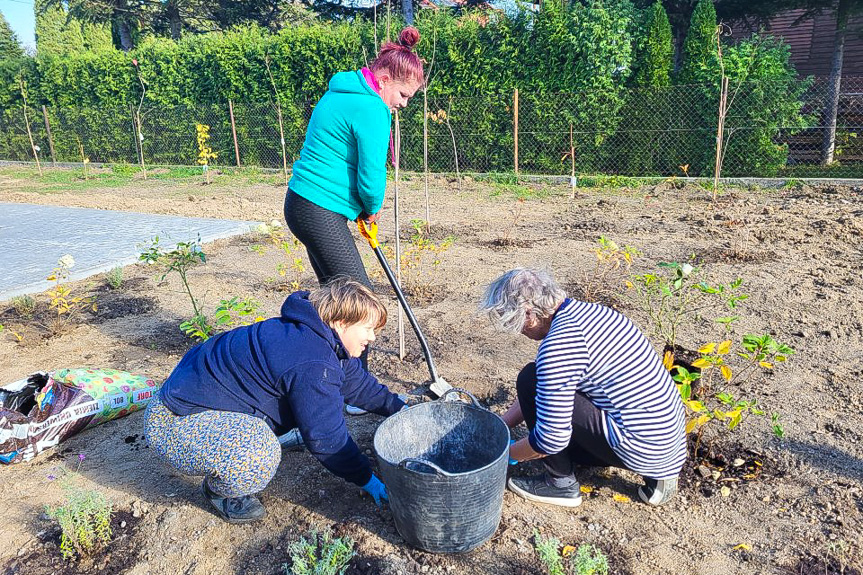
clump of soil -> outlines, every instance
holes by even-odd
[[[687,437],[689,457],[685,463],[680,475],[680,488],[693,492],[697,492],[706,497],[710,497],[721,493],[722,487],[726,486],[733,490],[740,488],[750,482],[782,477],[784,473],[778,466],[777,462],[765,454],[735,443],[708,443],[704,441],[696,446],[696,437],[691,434]]]

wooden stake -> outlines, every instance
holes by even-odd
[[[288,178],[286,154],[286,148],[284,136],[283,123],[282,115],[279,97],[279,92],[274,81],[274,78],[271,72],[268,55],[265,54],[264,61],[273,90],[278,122],[279,126],[283,165],[283,169],[286,187],[288,184]]]
[[[29,119],[27,112],[27,106],[26,89],[23,77],[19,78],[20,84],[20,89],[23,101],[22,107],[26,128],[32,151],[37,167],[40,176],[44,175],[43,174],[41,166],[30,126]]]
[[[401,285],[401,257],[399,226],[399,202],[400,150],[400,131],[399,114],[396,109],[395,116],[395,127],[393,159],[394,163],[394,219],[395,241],[396,278],[399,285]],[[399,305],[398,322],[399,346],[399,357],[402,361],[405,356],[405,340],[403,310]]]
[[[575,195],[576,182],[575,169],[575,152],[573,134],[573,125],[570,121],[570,146],[571,168],[571,177],[570,182],[571,190],[570,199],[574,199]]]
[[[54,146],[52,136],[50,125],[47,113],[46,106],[42,105],[43,118],[45,123],[52,163],[52,164],[56,164],[56,159]]]
[[[136,145],[136,150],[142,170],[143,178],[145,181],[147,177],[143,153],[143,143],[141,135],[141,128],[140,115],[133,105],[130,105],[130,109],[132,114],[134,137]]]
[[[519,93],[517,87],[514,91],[514,98],[513,109],[514,117],[513,121],[514,129],[514,170],[517,179],[519,170],[519,155],[518,151],[519,147],[518,137],[519,125]]]
[[[276,98],[276,108],[280,134],[280,140],[282,153],[283,165],[283,170],[285,181],[285,186],[288,186],[288,177],[286,155],[286,147],[283,126],[283,121],[280,103]]]
[[[233,110],[232,100],[229,98],[229,111],[235,152],[236,164],[237,168],[241,167],[240,156],[239,152],[237,135],[236,131],[235,120]]]
[[[428,111],[427,88],[423,90],[424,94],[424,110],[423,133],[424,184],[426,224],[427,230],[430,231],[430,213],[429,190],[428,150]]]
[[[727,110],[728,82],[728,77],[723,75],[721,81],[721,87],[719,103],[719,111],[717,132],[716,141],[716,151],[714,179],[713,202],[717,200],[719,180],[721,175],[724,128]]]

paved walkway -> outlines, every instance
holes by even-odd
[[[121,266],[136,262],[143,245],[149,245],[152,238],[159,235],[165,248],[170,249],[178,242],[194,240],[200,235],[202,243],[249,232],[258,222],[182,217],[104,210],[0,202],[0,301],[6,301],[17,295],[44,291],[53,284],[44,280],[56,266],[60,257],[69,253],[75,260],[75,266],[71,269],[70,280],[77,280]]]

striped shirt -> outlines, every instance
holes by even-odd
[[[566,299],[554,317],[548,334],[541,342],[537,355],[537,424],[528,437],[533,450],[549,455],[563,451],[570,443],[575,393],[582,392],[604,415],[603,430],[610,447],[630,470],[652,479],[669,479],[677,476],[687,455],[686,446],[684,408],[675,385],[660,358],[647,339],[629,319],[606,306]]]

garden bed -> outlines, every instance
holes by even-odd
[[[142,413],[87,431],[29,463],[3,468],[0,474],[0,573],[282,573],[290,543],[314,528],[331,528],[356,540],[357,556],[347,573],[488,573],[518,575],[543,573],[533,546],[534,530],[570,545],[594,544],[608,556],[612,573],[636,575],[662,573],[782,574],[859,573],[863,543],[863,446],[859,429],[863,428],[863,277],[863,193],[853,188],[797,188],[772,191],[738,190],[712,201],[712,193],[700,188],[584,189],[571,200],[567,189],[538,185],[515,192],[488,182],[464,181],[461,192],[444,180],[431,181],[431,242],[455,238],[436,266],[427,263],[411,292],[419,295],[413,305],[443,376],[501,414],[515,397],[513,381],[521,366],[535,356],[536,343],[495,332],[473,314],[484,285],[511,266],[547,266],[575,294],[596,259],[593,253],[599,235],[642,250],[631,269],[644,274],[661,261],[685,261],[695,253],[718,282],[743,277],[747,299],[732,334],[768,333],[796,350],[787,362],[739,387],[735,392],[757,398],[768,417],[751,416],[733,431],[710,435],[714,451],[704,460],[687,462],[678,498],[658,510],[638,503],[639,476],[620,470],[586,469],[578,478],[588,490],[580,507],[569,510],[530,504],[507,492],[500,529],[490,541],[468,555],[440,556],[415,551],[403,543],[386,508],[379,510],[357,489],[328,474],[307,452],[284,452],[280,470],[262,497],[269,514],[260,524],[229,526],[208,511],[199,493],[199,480],[173,475],[146,446]],[[8,302],[0,303],[0,381],[12,381],[38,370],[85,366],[118,368],[163,379],[192,343],[177,328],[192,313],[175,277],[160,284],[151,267],[127,266],[117,288],[101,276],[70,284],[74,293],[96,295],[98,306],[55,334],[34,326]],[[282,218],[283,187],[235,180],[160,182],[136,181],[119,188],[84,187],[72,192],[39,193],[38,179],[0,170],[0,200],[265,221]],[[50,555],[43,510],[62,501],[63,491],[48,478],[61,463],[75,461],[79,453],[87,454],[79,470],[81,485],[104,492],[120,510],[140,510],[130,551],[114,542],[94,572],[47,559],[22,572],[21,558]],[[257,298],[263,316],[276,314],[286,293],[272,287],[292,279],[307,289],[315,284],[310,265],[281,277],[275,268],[286,256],[263,239],[248,236],[206,245],[207,263],[190,270],[189,281],[211,313],[223,297]],[[405,360],[398,359],[396,303],[370,249],[358,242],[377,290],[386,295],[391,318],[371,352],[371,369],[396,392],[412,392],[429,377],[414,335],[407,331]],[[400,184],[401,222],[426,217],[421,180]],[[716,338],[708,335],[713,326],[693,320],[682,326],[676,343],[691,351]],[[649,321],[628,296],[622,283],[603,298],[647,330]],[[369,455],[379,417],[368,415],[349,419],[352,435]],[[392,244],[392,204],[388,202],[381,224],[381,240]],[[784,438],[772,434],[769,414],[780,413]],[[532,463],[512,472],[526,473],[537,468]],[[515,221],[517,198],[526,198]],[[401,237],[408,242],[412,231],[405,225]]]

